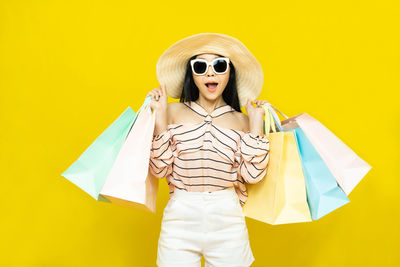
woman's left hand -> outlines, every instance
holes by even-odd
[[[270,102],[263,100],[259,100],[257,99],[252,101],[248,98],[246,106],[246,110],[249,118],[249,122],[250,132],[261,135],[263,132],[263,124],[262,126],[263,121],[263,117],[265,113],[264,109],[260,106],[262,105]],[[253,105],[253,103],[257,105],[255,108]]]
[[[265,112],[264,113],[264,109],[260,106],[262,105],[270,102],[263,100],[259,100],[257,99],[252,101],[251,102],[249,98],[248,99],[246,106],[246,110],[249,117],[249,119],[254,118],[258,118],[263,116]],[[257,105],[255,108],[253,105],[253,103]]]

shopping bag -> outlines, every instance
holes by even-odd
[[[281,122],[281,127],[285,130],[291,130],[300,127],[327,166],[342,190],[348,195],[370,170],[371,166],[363,160],[327,128],[314,118],[306,113],[302,113],[293,117],[289,118],[285,116],[287,119]]]
[[[317,220],[331,212],[350,202],[343,190],[339,186],[329,169],[299,126],[293,130],[296,132],[296,140],[300,155],[304,173],[306,179],[307,199],[311,213],[311,217],[313,220]]]
[[[93,142],[70,167],[60,175],[76,185],[95,199],[100,201],[111,202],[100,194],[101,190],[117,156],[129,132],[137,117],[137,115],[150,101],[150,97],[146,97],[145,101],[137,113],[136,113],[129,107]]]
[[[347,195],[337,181],[330,169],[321,156],[314,145],[310,141],[303,129],[298,123],[296,117],[301,117],[304,113],[294,117],[290,118],[269,104],[267,106],[274,118],[278,128],[281,130],[294,130],[296,133],[296,140],[302,163],[304,174],[306,179],[307,199],[310,208],[312,219],[316,220],[349,202]],[[284,116],[286,120],[281,122],[273,109],[274,109]]]
[[[274,225],[312,221],[307,199],[306,190],[305,179],[302,168],[299,152],[296,143],[295,131],[277,132],[273,116],[268,109],[264,108],[265,112],[264,128],[270,144],[269,159],[266,175],[261,181],[256,184],[246,184],[248,195],[246,202],[243,209],[245,216]],[[270,133],[271,128],[273,132]]]
[[[152,114],[150,105],[147,105],[139,114],[116,158],[114,163],[108,175],[100,194],[114,203],[121,206],[129,206],[153,212],[156,212],[156,203],[159,180],[149,172],[150,152],[152,143],[152,139],[155,123],[155,114]]]

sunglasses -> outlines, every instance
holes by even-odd
[[[210,63],[204,59],[193,59],[190,61],[193,73],[197,75],[204,75],[207,71],[209,66],[211,65],[213,70],[216,74],[223,74],[227,72],[229,63],[229,58],[224,57],[220,57],[213,60]]]

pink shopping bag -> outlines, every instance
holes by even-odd
[[[155,113],[152,114],[150,105],[147,105],[139,114],[118,154],[100,194],[112,202],[122,206],[131,206],[155,213],[156,209],[156,202],[159,180],[149,172],[150,153],[155,122]]]
[[[330,170],[330,171],[343,191],[348,195],[369,171],[372,167],[363,160],[352,150],[345,144],[326,127],[313,117],[306,113],[302,113],[292,117],[288,118],[280,123],[283,130],[288,130],[300,127]]]

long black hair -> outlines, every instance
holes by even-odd
[[[229,62],[230,70],[229,80],[222,94],[223,100],[234,109],[239,112],[241,112],[236,83],[236,74],[235,69],[231,61]],[[180,102],[193,101],[197,100],[199,97],[199,89],[195,84],[193,79],[191,67],[190,60],[195,59],[197,55],[195,55],[188,60],[186,67],[186,71],[182,93],[180,98]],[[222,55],[217,55],[220,56]]]

